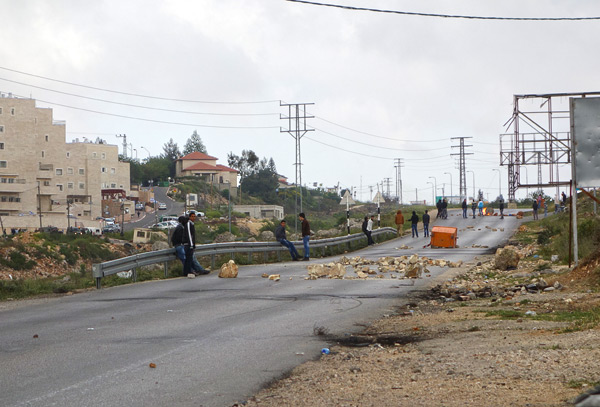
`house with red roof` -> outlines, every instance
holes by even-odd
[[[237,188],[237,181],[238,171],[234,169],[217,163],[218,158],[199,152],[193,152],[177,159],[176,164],[176,177],[198,177],[209,183],[225,187]]]

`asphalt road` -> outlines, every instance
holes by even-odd
[[[149,227],[158,222],[158,218],[162,215],[168,215],[175,214],[179,216],[184,213],[184,204],[174,201],[166,195],[168,187],[154,187],[155,201],[167,204],[167,210],[158,210],[151,212],[147,212],[138,219],[137,214],[133,216],[132,221],[125,224],[124,232],[125,231],[133,230],[134,228],[145,227]]]
[[[219,279],[215,273],[193,279],[181,278],[122,286],[52,299],[0,303],[0,406],[227,406],[246,399],[264,385],[305,361],[316,358],[327,343],[313,333],[314,327],[325,327],[331,334],[340,336],[361,330],[361,325],[394,311],[409,291],[425,286],[447,269],[432,268],[430,277],[417,280],[378,279],[374,280],[305,280],[306,261],[241,267],[238,279]],[[423,249],[429,239],[405,237],[370,247],[351,254],[371,258],[417,253],[434,258],[469,260],[480,254],[494,251],[493,247],[506,241],[521,222],[514,217],[488,217],[464,220],[454,211],[451,217],[436,224],[459,227],[459,249]],[[281,282],[275,282],[260,277],[262,273],[281,274]],[[472,248],[472,244],[489,245],[490,249]],[[328,262],[333,259],[311,259],[311,263]],[[414,249],[397,250],[403,243]],[[485,227],[505,229],[495,232]]]

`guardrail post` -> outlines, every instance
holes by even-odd
[[[137,272],[138,268],[136,266],[134,269],[133,267],[132,273],[133,271],[132,276],[132,281],[135,282],[137,281]]]
[[[267,263],[268,259],[268,252],[267,251],[263,252],[264,254],[264,263]]]
[[[215,268],[215,255],[213,254],[211,254],[211,269],[214,270]]]
[[[247,255],[249,265],[250,264],[254,263],[253,262],[252,252],[248,252]]]
[[[100,264],[93,264],[92,266],[93,274],[95,277],[96,283],[96,287],[97,289],[101,289],[101,278]]]
[[[281,262],[281,251],[277,251],[277,257],[279,262]]]
[[[164,271],[164,277],[167,278],[168,276],[168,263],[166,262],[163,263]]]

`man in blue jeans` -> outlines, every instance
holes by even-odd
[[[413,239],[414,237],[418,237],[418,231],[417,229],[419,218],[415,211],[413,211],[412,214],[411,219],[412,235]]]
[[[309,255],[309,246],[310,230],[310,226],[308,221],[307,221],[304,213],[301,213],[297,216],[299,216],[299,220],[301,221],[301,231],[304,248],[304,256],[303,261],[308,261],[310,256]]]
[[[283,220],[280,222],[280,226],[277,227],[275,231],[275,237],[278,242],[282,245],[288,248],[293,261],[298,261],[300,256],[295,247],[293,243],[287,240],[286,235],[285,226],[286,228],[286,222],[287,221]]]

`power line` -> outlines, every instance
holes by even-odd
[[[177,110],[152,107],[132,104],[113,101],[85,96],[61,91],[29,84],[4,78],[0,78],[0,80],[17,84],[43,90],[70,96],[96,101],[130,107],[152,110],[169,112],[174,113],[178,113],[200,115],[230,116],[257,116],[280,115],[277,113],[214,113],[198,112]]]
[[[314,115],[315,118],[321,120],[339,127],[365,135],[371,136],[372,137],[390,140],[396,141],[411,142],[419,143],[424,142],[428,142],[447,141],[447,138],[431,140],[407,140],[389,137],[381,136],[351,128],[334,122],[318,116]]]
[[[279,129],[279,126],[219,126],[202,124],[188,123],[164,121],[130,116],[116,114],[104,112],[61,104],[39,99],[35,100],[55,106],[59,106],[72,109],[110,116],[142,121],[165,124],[207,128],[239,129]],[[28,98],[17,94],[16,96],[23,98]]]
[[[171,98],[161,97],[148,95],[144,95],[101,88],[85,85],[75,83],[56,79],[24,72],[0,66],[0,69],[25,75],[65,84],[106,92],[130,96],[159,100],[181,102],[191,103],[212,104],[250,104],[273,103],[279,103],[280,100],[250,101],[235,102],[227,101],[209,101],[191,100]]]
[[[413,16],[447,18],[477,20],[492,20],[515,21],[569,21],[592,20],[600,20],[600,17],[508,17],[486,16],[456,15],[429,13],[410,12],[391,10],[356,7],[350,6],[315,2],[303,0],[284,0],[289,2],[300,3],[319,6],[338,8],[357,11],[365,11],[396,14]]]
[[[317,130],[323,133],[345,140],[355,143],[363,145],[374,148],[378,148],[388,150],[405,151],[409,151],[413,152],[418,151],[428,151],[441,150],[445,150],[448,148],[446,147],[435,148],[429,149],[417,149],[393,148],[384,146],[380,146],[362,142],[353,140],[352,139],[337,135],[333,133],[322,130],[313,126],[313,129]],[[395,141],[403,141],[399,140],[395,139]]]

